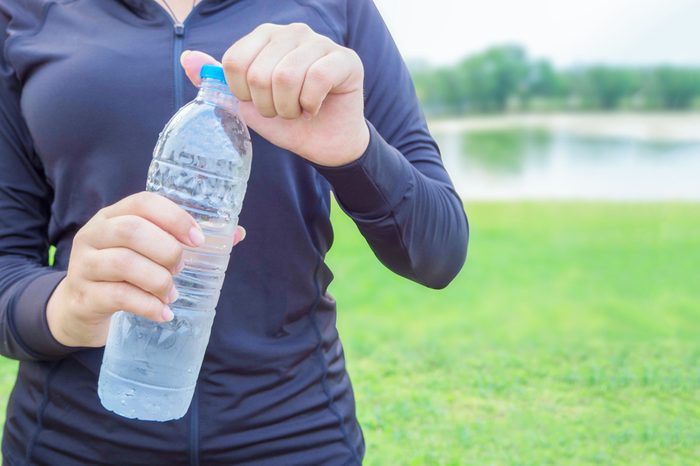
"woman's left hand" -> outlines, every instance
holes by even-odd
[[[241,102],[241,113],[247,125],[265,139],[314,163],[326,166],[340,166],[354,161],[363,154],[369,144],[369,130],[365,121],[363,88],[364,70],[361,60],[353,50],[341,46],[324,36],[316,33],[306,25],[297,23],[288,25],[263,24],[231,46],[222,59],[227,81],[233,93]],[[181,58],[181,63],[191,81],[196,85],[200,84],[199,74],[202,64],[219,64],[214,58],[201,52],[185,51]]]

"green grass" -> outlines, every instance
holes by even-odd
[[[700,453],[700,204],[615,205],[571,203],[484,203],[467,205],[472,231],[468,265],[448,289],[433,292],[383,270],[349,220],[335,208],[333,216],[337,240],[328,259],[337,277],[330,290],[338,301],[338,322],[358,403],[358,413],[367,441],[366,465],[538,465],[610,464],[633,465],[692,465]],[[1,400],[12,386],[15,364],[4,360],[0,364]]]
[[[329,260],[337,278],[330,290],[339,301],[339,326],[358,403],[358,413],[367,441],[366,465],[440,465],[697,464],[700,448],[700,205],[506,204],[468,204],[472,232],[468,262],[462,273],[445,291],[429,291],[392,275],[380,267],[348,220],[335,212],[337,239]]]

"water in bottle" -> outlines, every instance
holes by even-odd
[[[250,172],[252,151],[249,133],[238,112],[238,102],[226,85],[222,68],[206,64],[201,70],[202,84],[196,99],[177,112],[160,135],[148,173],[147,190],[158,193],[174,201],[193,216],[204,232],[207,241],[199,248],[185,248],[185,268],[173,279],[180,296],[171,306],[175,318],[170,322],[158,323],[121,311],[113,315],[99,379],[98,394],[104,407],[122,416],[144,420],[165,421],[182,417],[190,405],[208,341],[223,280]]]

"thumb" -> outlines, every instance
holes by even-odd
[[[201,82],[200,73],[202,66],[206,64],[212,64],[220,66],[222,64],[209,55],[203,52],[186,50],[180,55],[180,62],[188,78],[189,78],[193,85],[199,87]]]
[[[261,115],[252,100],[248,102],[240,101],[240,113],[246,125],[257,134],[272,144],[296,153],[302,157],[306,158],[306,156],[295,151],[294,146],[290,146],[300,133],[308,133],[310,122],[300,118],[295,120],[287,120],[278,116],[271,118]]]
[[[257,131],[256,128],[264,124],[265,120],[270,120],[267,118],[262,116],[257,109],[252,101],[246,102],[240,101],[240,111],[241,115],[248,126]]]
[[[278,117],[270,118],[261,115],[255,105],[252,101],[240,101],[240,113],[246,125],[261,136],[274,144],[280,145],[279,138],[281,134],[292,122],[287,120],[283,120]]]

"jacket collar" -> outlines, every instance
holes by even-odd
[[[140,16],[147,18],[151,18],[162,15],[161,7],[153,0],[119,0]],[[231,5],[240,1],[241,0],[201,0],[197,7],[197,11],[201,14],[211,14],[227,6]]]

